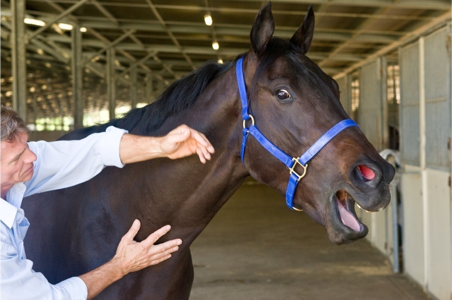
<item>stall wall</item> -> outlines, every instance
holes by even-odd
[[[357,121],[361,129],[372,144],[379,152],[385,148],[387,143],[385,137],[387,133],[386,106],[386,89],[385,80],[386,60],[381,57],[365,65],[361,68],[359,73],[360,91],[360,99],[357,116]],[[357,213],[361,220],[369,229],[369,233],[366,238],[370,241],[372,245],[388,256],[392,261],[392,219],[391,217],[392,211],[389,206],[385,211],[377,213],[370,214],[358,208]]]
[[[383,108],[382,79],[382,59],[380,58],[362,67],[360,73],[360,101],[358,109],[358,122],[361,129],[369,140],[376,148],[379,151],[383,150],[383,113],[382,106]]]
[[[340,94],[340,101],[344,109],[349,116],[352,116],[351,94],[351,77],[350,75],[346,75],[337,80],[337,82],[339,86]]]
[[[451,275],[450,238],[451,232],[450,181],[450,152],[449,148],[451,130],[450,63],[450,31],[449,26],[440,29],[424,37],[419,41],[404,47],[400,50],[401,84],[401,149],[403,164],[402,186],[404,229],[403,233],[405,273],[421,284],[428,293],[440,300],[451,299]],[[425,140],[425,146],[420,142]]]

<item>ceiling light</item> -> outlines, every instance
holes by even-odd
[[[35,92],[36,88],[35,90],[35,87],[31,87],[30,90],[31,93]]]
[[[204,17],[205,24],[208,26],[211,26],[213,22],[212,18],[210,14],[206,14]]]
[[[8,91],[5,93],[6,97],[8,97],[12,96],[13,92],[12,94],[12,91]]]
[[[80,32],[87,32],[87,28],[85,27],[81,27],[80,30]]]
[[[218,59],[218,63],[221,64],[223,64],[223,60],[222,59]]]
[[[59,28],[61,28],[63,30],[72,30],[73,26],[69,24],[64,23],[60,23],[58,24]]]
[[[45,26],[45,22],[44,22],[40,20],[29,18],[25,18],[24,21],[25,24],[33,25],[38,26]]]
[[[36,50],[38,54],[43,55],[44,53],[42,49],[39,48]]]
[[[44,90],[48,89],[47,88],[47,85],[42,85],[41,89]]]
[[[212,45],[212,47],[214,50],[218,50],[219,49],[219,45],[218,42],[213,42]]]

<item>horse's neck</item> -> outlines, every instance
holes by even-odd
[[[248,174],[240,160],[241,125],[240,112],[240,105],[234,72],[229,72],[210,84],[197,101],[194,106],[175,116],[168,119],[162,127],[165,131],[184,123],[204,133],[215,147],[215,153],[205,165],[201,164],[196,156],[179,161],[162,161],[151,167],[156,167],[155,174],[152,180],[162,184],[164,188],[159,188],[157,193],[151,192],[153,198],[159,197],[157,201],[153,201],[154,206],[148,219],[156,217],[155,212],[166,221],[171,223],[174,235],[184,238],[185,242],[191,243],[238,188],[243,180]]]

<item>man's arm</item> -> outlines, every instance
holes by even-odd
[[[107,128],[107,132],[93,134],[81,140],[72,141],[42,142],[29,143],[29,147],[37,156],[33,178],[26,183],[27,189],[25,196],[29,196],[33,194],[48,191],[69,187],[87,181],[100,173],[105,166],[112,166],[121,167],[125,164],[163,157],[175,159],[197,154],[203,164],[210,159],[214,149],[204,135],[185,125],[181,125],[163,137],[149,137],[126,134],[124,130],[112,127]]]
[[[111,261],[90,272],[80,276],[87,286],[88,292],[88,299],[92,299],[108,286],[120,279],[129,273],[137,271],[149,266],[157,264],[171,257],[171,253],[177,251],[179,245],[183,242],[179,239],[173,240],[157,245],[153,244],[171,229],[169,225],[163,227],[150,235],[146,239],[141,242],[137,242],[133,240],[135,236],[140,228],[140,222],[136,219],[129,231],[124,235],[119,244],[116,254]]]
[[[171,159],[175,159],[197,154],[201,162],[204,163],[211,158],[211,154],[214,153],[214,148],[203,134],[185,125],[181,125],[162,137],[148,137],[125,134],[122,138],[120,146],[120,160],[125,164],[163,157],[167,157]]]

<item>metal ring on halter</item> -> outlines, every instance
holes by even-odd
[[[299,181],[305,176],[307,172],[308,164],[304,165],[302,163],[301,164],[297,158],[293,158],[291,159],[295,162],[294,163],[290,169],[290,174],[294,174],[297,178],[297,181]],[[295,172],[295,168],[298,163],[303,169],[303,173],[301,175]]]
[[[250,117],[252,123],[251,126],[254,126],[255,125],[255,121],[253,116],[251,114],[247,115]],[[246,120],[243,120],[243,128],[246,128]]]
[[[299,209],[294,206],[292,208],[293,210],[302,212],[303,210],[304,209]]]

